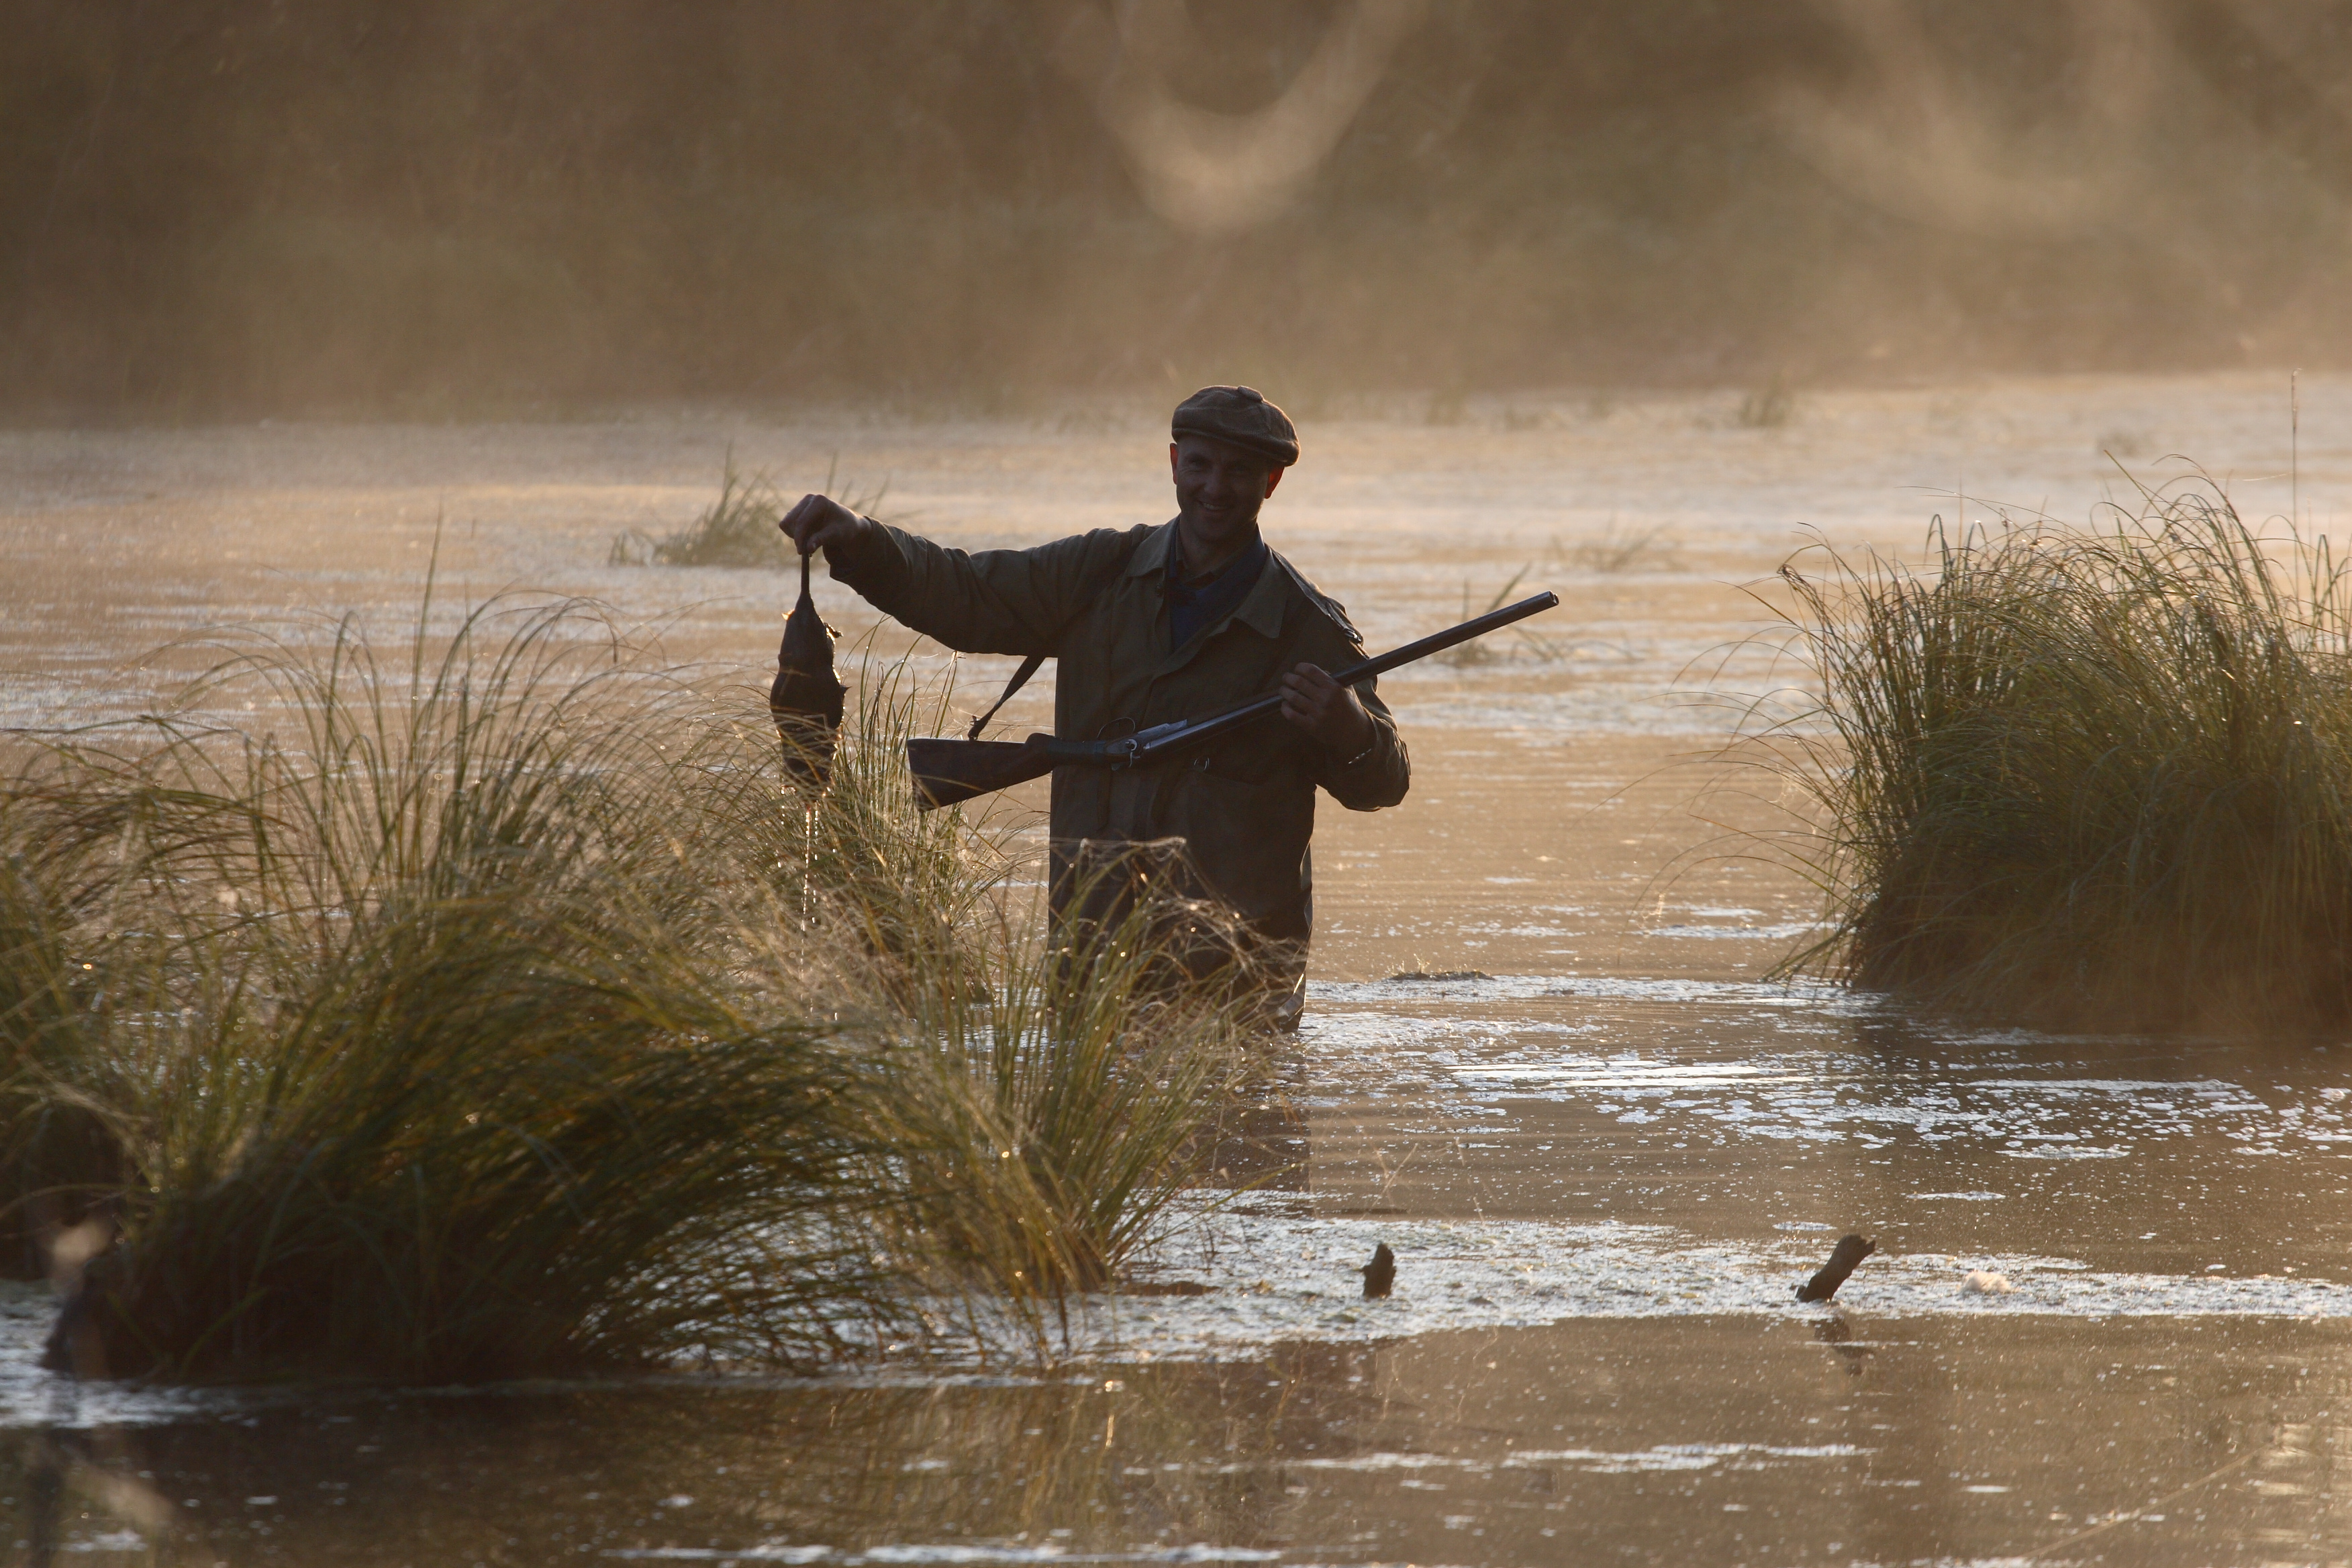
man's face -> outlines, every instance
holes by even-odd
[[[1263,456],[1243,447],[1202,437],[1185,436],[1171,443],[1170,458],[1180,512],[1188,535],[1214,552],[1246,536],[1255,526],[1261,506],[1278,484],[1283,469]]]

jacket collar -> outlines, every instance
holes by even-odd
[[[1278,556],[1269,548],[1264,567],[1252,589],[1245,595],[1231,618],[1247,626],[1271,640],[1280,635],[1286,599],[1286,571]]]
[[[1270,640],[1279,637],[1287,595],[1285,580],[1290,570],[1278,553],[1269,547],[1264,565],[1256,580],[1227,620],[1165,657],[1154,672],[1155,679],[1184,667],[1226,627],[1239,622]],[[1155,594],[1160,592],[1171,552],[1176,548],[1176,521],[1172,520],[1151,532],[1139,544],[1126,572],[1129,576],[1148,578]]]
[[[1128,576],[1144,576],[1164,572],[1170,552],[1175,547],[1177,522],[1172,519],[1150,532],[1136,548],[1126,569]]]
[[[1286,572],[1276,552],[1269,547],[1264,570],[1231,616],[1269,638],[1279,636],[1285,598],[1280,579]],[[1163,578],[1171,552],[1177,549],[1177,521],[1173,519],[1151,531],[1137,547],[1127,569],[1127,575]]]

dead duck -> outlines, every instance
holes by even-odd
[[[785,767],[798,784],[809,793],[820,792],[827,782],[837,733],[844,713],[845,689],[834,673],[834,643],[839,634],[824,623],[814,606],[811,588],[811,556],[806,552],[800,555],[801,579],[798,601],[787,618],[778,655],[778,672],[770,692],[770,710],[783,744]]]

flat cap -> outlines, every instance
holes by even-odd
[[[1214,385],[1201,389],[1178,405],[1171,420],[1171,437],[1196,436],[1222,441],[1264,455],[1282,468],[1297,462],[1299,448],[1296,429],[1287,416],[1255,389],[1245,386]]]

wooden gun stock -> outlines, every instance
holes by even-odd
[[[954,805],[1048,774],[1055,764],[1043,744],[1044,735],[1033,735],[1027,742],[979,742],[950,738],[909,738],[906,743],[919,809],[926,810]]]
[[[956,804],[1045,775],[1055,766],[1075,762],[1101,765],[1120,754],[1115,743],[1064,742],[1045,733],[1033,733],[1024,742],[979,742],[949,738],[909,738],[907,748],[920,810]]]

